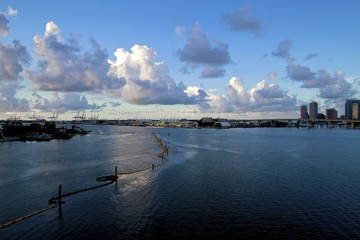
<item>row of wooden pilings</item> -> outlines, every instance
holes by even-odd
[[[153,137],[154,137],[161,148],[162,152],[157,156],[161,158],[161,163],[156,165],[153,163],[151,167],[146,168],[129,172],[123,172],[119,173],[116,165],[114,175],[110,175],[97,178],[97,181],[110,181],[104,184],[84,189],[73,192],[62,194],[62,185],[58,185],[58,196],[47,200],[50,205],[46,208],[37,211],[12,221],[8,222],[4,224],[0,224],[0,229],[4,228],[26,219],[53,208],[57,205],[61,208],[61,205],[64,203],[63,198],[79,193],[91,190],[105,186],[113,183],[118,181],[118,175],[122,175],[131,174],[151,169],[154,171],[156,166],[157,167],[162,165],[167,158],[163,155],[169,156],[169,149],[164,143],[162,139],[156,134],[152,133]]]
[[[166,158],[164,157],[164,153],[165,153],[167,157],[169,155],[169,151],[168,147],[164,144],[163,140],[155,133],[154,132],[152,133],[154,138],[157,142],[158,144],[162,149],[161,155],[158,156],[161,158],[161,164],[155,165],[156,164],[152,164],[152,170],[154,170],[156,166],[157,167],[163,164],[163,163]]]
[[[164,155],[164,152],[168,157],[169,153],[169,148],[165,145],[163,141],[158,135],[153,132],[152,134],[155,139],[159,145],[162,149],[162,152],[158,155],[161,159],[161,163],[156,165],[153,163],[151,167],[154,172],[156,166],[157,167],[158,167],[162,165],[166,159]],[[65,201],[62,201],[62,197],[67,196],[73,195],[73,194],[77,193],[94,189],[103,186],[103,185],[102,185],[91,188],[86,189],[75,192],[62,195],[62,185],[59,185],[58,195],[59,196],[49,200],[49,203],[54,203],[54,202],[50,200],[56,200],[57,198],[57,204],[61,205]],[[116,165],[114,175],[111,175],[97,178],[98,181],[112,181],[109,183],[112,183],[118,180],[118,170]],[[119,174],[121,175],[131,174],[134,173],[144,171],[150,169],[150,168],[145,168],[143,169],[142,169],[130,172],[123,172]],[[103,184],[105,185],[109,185],[107,184]]]

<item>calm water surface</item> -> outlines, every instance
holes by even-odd
[[[127,175],[121,175],[117,183],[68,197],[61,209],[55,208],[0,230],[0,239],[238,239],[360,239],[360,131],[347,129],[160,129],[108,126],[84,126],[94,132],[68,140],[44,142],[9,142],[0,144],[0,224],[13,220],[48,206],[47,200],[57,195],[59,183],[65,193],[99,185],[95,178],[113,173],[116,165],[119,172],[129,172],[161,163],[157,155],[162,151],[152,136],[152,131],[159,135],[169,148],[169,156],[163,165],[155,169]]]

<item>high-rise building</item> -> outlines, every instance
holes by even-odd
[[[318,106],[317,102],[313,102],[315,101],[311,102],[309,106],[310,110],[310,118],[311,120],[315,120],[317,119],[318,111]]]
[[[333,108],[329,108],[331,109],[326,109],[326,119],[335,119],[339,118],[337,116],[337,110]]]
[[[355,120],[356,119],[359,119],[359,111],[357,107],[360,106],[360,100],[348,99],[346,99],[345,108],[345,119],[354,119],[355,116]],[[355,115],[353,114],[353,110],[357,111],[358,114],[355,113]],[[353,106],[355,103],[355,109],[354,106]]]
[[[359,120],[360,118],[360,102],[354,102],[352,105],[352,119],[355,120]]]
[[[302,105],[301,108],[301,113],[300,118],[303,119],[309,119],[309,115],[307,109],[307,105]]]

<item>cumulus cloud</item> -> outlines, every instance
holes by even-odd
[[[0,13],[0,35],[4,37],[6,37],[9,33],[9,25],[8,27],[9,21],[4,14]]]
[[[296,109],[296,97],[291,95],[286,91],[281,89],[279,85],[273,81],[267,81],[263,80],[256,84],[257,85],[249,90],[244,86],[244,81],[240,78],[234,77],[231,78],[227,87],[227,93],[229,101],[234,107],[238,112],[255,111],[261,112],[268,111],[292,111]]]
[[[258,35],[261,33],[262,29],[262,22],[256,19],[251,16],[251,9],[249,6],[245,6],[239,10],[229,15],[224,16],[223,18],[224,22],[228,25],[231,30],[239,32],[249,32]]]
[[[199,24],[195,24],[193,28],[192,34],[187,40],[187,42],[183,49],[178,49],[177,54],[179,57],[180,61],[185,62],[189,66],[202,66],[208,69],[203,73],[202,77],[207,77],[206,72],[209,72],[211,68],[216,68],[212,72],[217,74],[210,74],[209,77],[217,77],[222,75],[219,75],[219,71],[220,67],[229,64],[231,60],[228,50],[228,46],[225,43],[217,42],[214,44],[211,43],[206,35],[200,31],[200,27]]]
[[[343,99],[352,97],[356,92],[353,88],[353,85],[347,81],[346,82],[345,75],[341,70],[337,72],[332,76],[324,70],[322,70],[321,77],[325,79],[323,80],[329,83],[322,86],[324,87],[320,87],[320,92],[319,97],[327,99],[332,99],[341,98]]]
[[[288,40],[284,40],[279,43],[276,50],[273,53],[272,51],[272,55],[281,58],[286,58],[290,57],[290,50],[294,47],[293,45],[293,41],[290,39],[286,39]]]
[[[71,38],[66,41],[61,37],[61,29],[53,22],[46,23],[46,30],[43,36],[37,34],[34,38],[34,46],[36,53],[41,59],[38,63],[38,71],[29,70],[25,73],[29,79],[33,81],[33,86],[35,90],[50,91],[74,91],[81,92],[117,88],[121,87],[124,82],[120,79],[115,79],[108,76],[109,66],[107,62],[108,56],[107,51],[101,48],[99,44],[94,39],[90,39],[91,51],[83,53],[79,47],[77,39]]]
[[[234,77],[230,79],[229,83],[226,88],[227,94],[230,102],[235,105],[240,106],[245,106],[249,105],[250,101],[250,95],[244,85],[243,79],[235,77]]]
[[[251,97],[253,100],[252,105],[256,105],[259,112],[260,111],[293,111],[297,109],[296,102],[297,102],[296,97],[291,95],[286,91],[281,89],[279,85],[275,83],[263,80],[250,90]]]
[[[78,93],[69,93],[67,92],[63,93],[59,93],[55,92],[51,95],[53,96],[51,100],[46,99],[37,94],[36,93],[37,98],[31,105],[32,109],[35,109],[43,111],[57,111],[61,112],[72,111],[95,110],[99,110],[103,107],[94,103],[89,103],[86,97]]]
[[[16,83],[2,83],[4,84],[0,84],[0,112],[24,112],[29,111],[29,101],[23,98],[20,98],[16,97],[16,92],[23,87],[20,86]]]
[[[30,56],[27,51],[25,47],[21,45],[19,41],[13,41],[13,44],[5,44],[0,43],[0,82],[6,82],[15,81],[19,79],[20,75],[23,71],[23,64],[28,64],[30,61]]]
[[[162,104],[166,105],[177,104],[196,104],[205,99],[201,91],[194,95],[186,95],[187,86],[180,82],[179,84],[175,83],[174,79],[169,75],[167,67],[164,62],[155,62],[156,53],[154,50],[146,46],[134,45],[129,52],[122,48],[117,49],[114,54],[116,58],[116,61],[109,60],[110,68],[110,75],[123,80],[124,84],[122,88],[112,92],[113,96],[121,97],[125,101],[135,104],[145,105],[150,104]]]
[[[312,72],[308,67],[293,63],[289,63],[287,67],[287,71],[288,75],[292,80],[297,81],[309,82],[314,80],[315,78],[316,73]],[[307,86],[305,85],[311,86],[308,84],[304,84],[305,86],[304,85],[305,89]]]
[[[339,71],[334,74],[330,73],[324,69],[321,69],[316,72],[311,71],[309,67],[308,67],[293,63],[290,63],[287,67],[288,76],[291,80],[298,81],[302,83],[302,88],[315,88],[319,89],[320,94],[318,96],[322,98],[327,99],[344,98],[353,96],[356,92],[354,89],[353,84],[349,82],[345,79],[345,74],[341,71]]]

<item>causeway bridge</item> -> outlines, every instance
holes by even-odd
[[[327,127],[331,128],[336,126],[350,128],[354,128],[360,125],[360,120],[344,119],[311,119],[291,118],[280,118],[276,119],[254,119],[234,120],[230,120],[231,124],[259,126],[278,127],[278,126],[285,127],[285,126],[290,127],[305,127],[312,128],[316,126]]]

